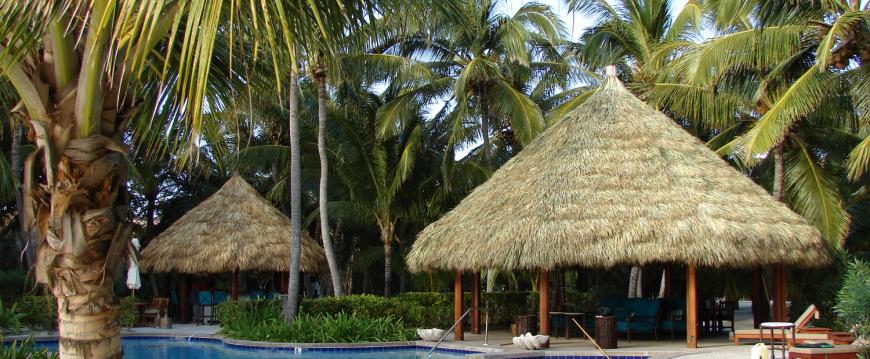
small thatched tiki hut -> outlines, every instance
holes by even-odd
[[[237,298],[238,271],[288,272],[291,249],[291,225],[289,219],[242,178],[235,174],[217,192],[184,215],[163,232],[152,240],[141,253],[140,264],[143,272],[171,272],[191,274],[216,273],[233,273],[232,295],[233,300]],[[323,248],[303,232],[300,263],[300,272],[323,272],[326,260]]]
[[[605,82],[585,103],[543,133],[453,209],[420,233],[406,261],[412,271],[444,270],[457,272],[457,290],[461,290],[461,272],[477,272],[483,269],[540,270],[541,332],[548,332],[548,271],[559,266],[608,267],[619,265],[640,265],[656,262],[688,265],[688,310],[694,309],[694,274],[696,265],[719,267],[749,267],[763,265],[815,266],[827,262],[827,253],[819,232],[784,204],[775,200],[762,188],[728,164],[695,137],[627,91],[610,68]],[[694,318],[689,314],[689,346],[695,346]],[[777,301],[784,309],[784,286]]]

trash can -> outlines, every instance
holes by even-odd
[[[616,320],[616,316],[595,316],[595,339],[599,346],[604,349],[612,349],[617,348],[617,341]]]

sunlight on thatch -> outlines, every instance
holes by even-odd
[[[232,272],[236,269],[243,271],[288,271],[290,260],[291,225],[289,219],[256,191],[252,186],[236,175],[229,179],[220,190],[183,216],[150,242],[141,254],[140,264],[143,272],[212,273]],[[304,272],[322,272],[325,267],[324,249],[303,232],[300,270]]]
[[[761,187],[733,168],[696,138],[628,92],[614,75],[609,77],[601,88],[582,105],[549,128],[469,195],[454,209],[420,233],[406,261],[413,271],[503,269],[548,269],[572,266],[594,267],[661,262],[737,267],[777,263],[812,266],[826,263],[828,256],[819,232],[784,204],[775,200]]]

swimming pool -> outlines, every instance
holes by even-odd
[[[426,357],[427,348],[412,346],[385,347],[325,348],[307,348],[297,351],[292,348],[259,348],[229,344],[216,339],[151,337],[124,337],[122,343],[126,359],[160,359],[165,358],[216,359],[268,359],[277,358],[332,359],[403,359],[422,358]],[[465,352],[444,350],[440,349],[431,356],[435,359],[453,359],[463,357]],[[38,341],[36,345],[55,351],[58,343],[50,341]]]

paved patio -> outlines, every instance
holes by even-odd
[[[749,358],[751,346],[748,342],[744,345],[736,346],[729,340],[727,334],[714,337],[702,337],[699,341],[699,349],[686,349],[684,336],[677,337],[673,341],[666,337],[656,341],[643,338],[629,342],[623,338],[618,339],[618,349],[606,349],[607,354],[621,356],[648,356],[654,359],[669,359],[673,358],[688,359],[714,358],[731,359],[744,359]],[[465,341],[459,342],[447,341],[440,346],[444,348],[463,349],[483,352],[469,357],[491,359],[532,357],[566,355],[601,355],[590,340],[575,338],[551,338],[551,348],[542,352],[536,351],[518,350],[513,346],[510,333],[505,330],[497,330],[489,333],[488,338],[481,334],[465,334]],[[174,324],[172,329],[162,329],[147,327],[125,328],[121,331],[123,336],[135,336],[210,337],[223,339],[218,333],[219,325]],[[751,328],[751,316],[748,303],[741,303],[740,308],[735,315],[735,327],[740,328]],[[53,339],[56,333],[34,332],[34,338]],[[289,344],[271,343],[269,344],[229,340],[233,342],[270,346],[284,346]],[[416,342],[417,345],[432,346],[432,342]],[[6,336],[5,340],[15,340],[17,336]],[[323,345],[301,345],[305,346],[325,346]]]

